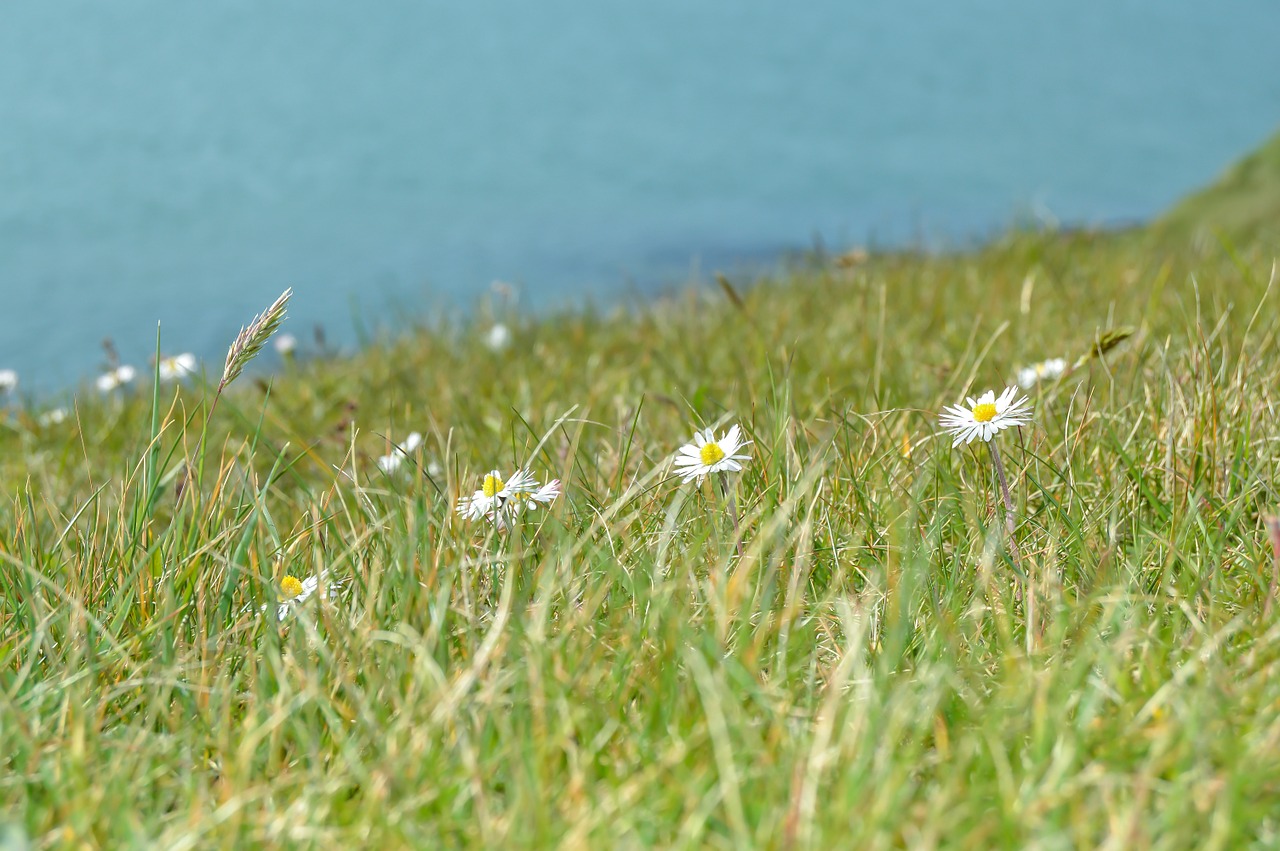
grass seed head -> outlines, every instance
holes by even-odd
[[[236,339],[229,348],[220,385],[226,387],[239,376],[244,368],[262,349],[278,328],[286,315],[286,307],[293,291],[289,288],[285,290],[269,308],[257,315],[249,325],[242,328]]]

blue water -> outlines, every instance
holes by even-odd
[[[20,370],[27,385],[59,386],[93,373],[103,336],[111,336],[129,361],[145,363],[161,320],[168,350],[194,350],[216,362],[238,326],[288,284],[297,292],[290,326],[302,337],[319,321],[341,342],[353,340],[353,310],[377,326],[409,313],[465,307],[500,279],[520,284],[527,305],[560,305],[684,279],[691,272],[813,245],[929,238],[955,242],[991,233],[1026,214],[1080,224],[1147,218],[1280,126],[1280,4],[1274,0],[1084,0],[896,2],[714,0],[439,2],[415,0],[0,0],[0,366]]]

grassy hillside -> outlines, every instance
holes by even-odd
[[[210,391],[196,384],[104,399],[86,393],[68,421],[41,426],[37,411],[11,410],[0,454],[0,805],[8,847],[466,847],[1265,848],[1280,845],[1280,617],[1264,517],[1278,509],[1280,369],[1269,253],[1161,253],[1107,240],[1023,235],[968,256],[874,258],[852,267],[818,265],[747,289],[694,291],[635,311],[524,321],[512,312],[513,346],[497,353],[483,343],[486,327],[434,330],[342,360],[306,360],[262,383],[243,378],[219,404],[200,443]],[[1019,366],[1060,354],[1080,367],[1031,389],[1033,424],[998,436],[1015,506],[1014,554],[985,446],[953,447],[936,422],[942,407],[1007,383]],[[551,510],[522,513],[509,533],[457,517],[455,501],[479,488],[485,471],[522,465],[565,486]],[[742,474],[685,486],[672,476],[671,456],[703,424],[740,423],[753,442]],[[273,616],[288,583],[324,572],[328,590]],[[413,429],[425,439],[390,475],[376,461]],[[1087,357],[1102,333],[1127,325],[1138,332],[1102,357]],[[176,494],[187,462],[203,453],[201,472]]]
[[[1237,240],[1265,240],[1274,246],[1280,236],[1280,133],[1231,166],[1225,174],[1211,185],[1185,198],[1156,223],[1156,231],[1177,235],[1211,234],[1220,231]]]

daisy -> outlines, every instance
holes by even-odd
[[[963,443],[968,444],[979,438],[987,445],[1005,508],[1005,528],[1010,553],[1016,566],[1021,567],[1021,556],[1016,540],[1016,510],[997,444],[991,439],[1002,430],[1029,424],[1032,416],[1029,400],[1024,396],[1019,399],[1017,387],[1008,387],[996,398],[994,391],[989,390],[976,399],[968,396],[966,405],[947,407],[939,419],[944,430],[954,437],[953,447]]]
[[[52,409],[41,414],[38,419],[39,424],[46,427],[59,424],[65,421],[68,415],[66,409],[60,407]]]
[[[693,441],[681,447],[676,458],[677,473],[685,483],[695,480],[700,480],[711,473],[741,470],[741,462],[751,459],[749,454],[738,454],[738,450],[750,445],[752,441],[741,441],[739,425],[734,424],[722,438],[716,439],[712,428],[694,434]]]
[[[197,361],[194,355],[190,353],[184,353],[179,355],[162,358],[158,363],[157,367],[159,380],[164,383],[182,379],[196,371]]]
[[[487,516],[501,528],[505,528],[505,515],[511,512],[510,504],[514,498],[524,499],[540,491],[540,486],[531,474],[523,470],[516,470],[509,479],[504,480],[499,470],[493,470],[484,477],[481,489],[475,491],[471,497],[463,497],[458,501],[456,509],[461,516],[472,520]]]
[[[1005,429],[1028,424],[1031,418],[1030,402],[1025,396],[1019,399],[1017,387],[1009,387],[997,398],[993,391],[988,391],[976,399],[968,396],[967,404],[948,407],[940,417],[940,422],[944,430],[954,437],[953,446],[972,443],[976,438],[988,443],[999,432]]]
[[[502,323],[495,323],[489,330],[485,336],[485,343],[487,347],[496,352],[504,351],[511,344],[512,334],[506,325]]]
[[[298,343],[296,337],[291,334],[286,333],[276,336],[274,344],[276,351],[281,355],[287,357],[292,355],[296,350]]]
[[[1067,363],[1064,358],[1053,358],[1018,370],[1017,375],[1018,384],[1024,389],[1029,389],[1039,382],[1052,380],[1062,375],[1066,369]]]
[[[301,606],[319,590],[319,599],[327,599],[329,592],[341,588],[341,583],[327,583],[323,589],[320,584],[327,576],[326,571],[303,580],[291,575],[284,576],[280,581],[278,597],[281,601],[277,608],[277,620],[283,620],[295,609]],[[264,606],[261,611],[265,612],[268,607]]]
[[[535,510],[541,506],[549,506],[562,492],[561,482],[557,479],[540,486],[531,492],[515,494],[511,503],[513,511],[523,510],[528,511]]]
[[[129,365],[121,365],[103,374],[96,379],[96,387],[100,392],[109,393],[130,383],[136,378],[136,369]]]
[[[377,461],[378,467],[386,474],[390,475],[399,469],[403,461],[417,449],[422,443],[423,439],[421,433],[413,432],[408,435],[403,444],[393,446],[391,453],[380,457]]]
[[[0,393],[9,393],[15,391],[18,385],[18,374],[13,369],[0,369]]]

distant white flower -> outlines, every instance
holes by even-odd
[[[485,343],[487,347],[496,352],[504,351],[511,344],[512,334],[506,325],[502,323],[495,323],[485,335]]]
[[[429,476],[438,477],[444,473],[444,468],[438,461],[432,460],[427,464],[427,472]]]
[[[988,443],[999,431],[1012,427],[1029,424],[1031,417],[1030,402],[1025,396],[1019,399],[1017,387],[1009,387],[997,398],[993,391],[988,391],[976,399],[968,396],[967,404],[947,407],[940,418],[940,422],[946,432],[954,437],[953,446],[972,443],[976,438]]]
[[[283,333],[275,337],[274,345],[277,352],[284,356],[288,356],[294,353],[299,343],[293,334]]]
[[[0,393],[9,393],[16,390],[19,382],[18,375],[13,369],[0,369]]]
[[[39,424],[46,427],[64,422],[68,415],[67,409],[59,407],[52,409],[41,414],[38,419]]]
[[[291,575],[286,575],[280,580],[278,597],[279,603],[276,610],[277,620],[283,620],[318,592],[318,599],[327,600],[331,593],[340,589],[343,583],[327,581],[327,570],[303,580]],[[264,614],[269,607],[264,605],[260,610]]]
[[[408,435],[403,444],[393,446],[391,452],[387,455],[381,456],[377,461],[378,467],[388,475],[397,471],[405,459],[415,451],[422,443],[423,439],[421,433],[413,432]]]
[[[484,477],[481,489],[475,491],[471,497],[463,497],[457,502],[456,510],[462,517],[472,520],[487,517],[501,528],[505,528],[507,515],[513,512],[512,502],[515,497],[522,499],[539,491],[540,486],[531,474],[522,470],[515,471],[509,479],[504,479],[498,470],[493,470]]]
[[[96,383],[97,389],[104,393],[108,393],[132,382],[136,377],[136,371],[134,367],[127,365],[122,365],[105,373],[97,378]]]
[[[159,380],[166,383],[181,379],[195,372],[197,367],[197,361],[194,355],[190,353],[184,353],[179,355],[162,358],[157,366]]]
[[[741,470],[741,463],[750,459],[750,454],[739,454],[739,450],[753,443],[741,439],[739,426],[735,423],[722,438],[716,439],[712,428],[696,433],[692,442],[681,447],[676,458],[677,475],[681,476],[685,483],[695,480],[700,480],[711,473],[722,472],[735,472]]]
[[[1018,370],[1017,375],[1018,384],[1024,389],[1029,389],[1039,382],[1052,380],[1062,375],[1068,365],[1064,358],[1053,358]]]

